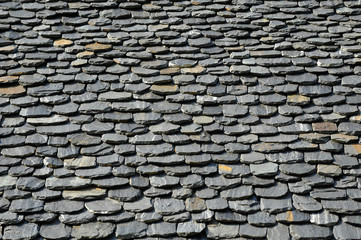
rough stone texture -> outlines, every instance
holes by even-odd
[[[292,224],[291,226],[290,224],[290,233],[294,240],[295,239],[326,239],[332,236],[332,232],[330,228],[328,227],[323,227],[309,224],[297,225]]]
[[[3,239],[12,239],[16,240],[29,239],[33,239],[37,236],[39,231],[38,229],[38,225],[33,223],[22,223],[24,224],[16,225],[11,225],[4,227],[3,232]]]
[[[77,239],[98,239],[105,238],[109,236],[114,232],[115,226],[114,224],[110,223],[97,222],[95,223],[92,222],[90,223],[81,224],[81,225],[77,227],[73,227],[72,231],[71,236]]]
[[[147,226],[147,224],[135,221],[131,221],[133,222],[126,223],[122,223],[117,225],[115,234],[117,238],[126,239],[130,239],[142,237],[146,236]]]
[[[228,225],[220,224],[216,225],[210,224],[211,225],[207,225],[207,237],[212,239],[213,238],[217,239],[222,238],[234,238],[238,236],[239,236],[239,225],[230,224],[232,225],[226,224]]]
[[[360,239],[361,187],[360,159],[361,155],[361,55],[360,38],[361,4],[357,1],[232,1],[218,0],[152,1],[42,1],[18,1],[2,0],[0,7],[0,238],[7,239],[166,239]]]
[[[39,234],[43,237],[47,239],[66,239],[70,237],[71,231],[71,227],[68,226],[64,224],[57,222],[51,222],[53,223],[41,225],[40,229]]]

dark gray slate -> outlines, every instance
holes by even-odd
[[[79,211],[83,209],[84,205],[84,203],[83,202],[67,200],[60,200],[58,201],[54,201],[45,203],[44,208],[45,211],[56,213],[70,213]]]
[[[40,200],[36,200],[31,198],[28,198],[24,199],[17,199],[12,201],[10,206],[9,210],[16,213],[27,213],[38,212],[42,210],[44,206],[44,202]]]
[[[207,231],[206,229],[207,237],[212,239],[227,238],[234,238],[238,236],[239,236],[239,225],[233,224],[219,224],[215,225],[207,225]]]
[[[360,239],[361,168],[360,119],[361,92],[360,39],[361,4],[356,1],[227,1],[223,0],[157,1],[4,1],[0,3],[0,169],[0,238],[9,239],[182,239]]]
[[[71,227],[68,226],[58,222],[56,221],[54,222],[42,225],[40,228],[39,232],[40,236],[41,236],[47,239],[66,239],[70,237],[71,231]]]
[[[37,224],[31,223],[24,223],[20,225],[11,225],[7,226],[4,228],[3,239],[16,240],[29,239],[33,239],[37,236],[39,232],[39,228]]]
[[[161,222],[157,223],[153,223],[149,225],[148,226],[147,235],[151,237],[167,237],[171,236],[176,235],[177,229],[176,231],[176,226],[178,226],[174,223]]]
[[[105,238],[109,236],[114,232],[115,226],[114,224],[110,223],[94,222],[90,222],[92,223],[86,223],[82,224],[78,227],[72,229],[71,236],[77,239],[98,239]]]
[[[294,240],[295,239],[324,239],[329,238],[332,236],[332,232],[330,228],[328,227],[317,226],[315,225],[309,224],[297,225],[291,224],[290,227],[290,233]]]
[[[115,234],[117,238],[126,239],[132,239],[146,236],[147,226],[147,224],[135,221],[130,222],[118,224],[116,227],[116,231]]]

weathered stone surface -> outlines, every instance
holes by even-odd
[[[159,143],[155,149],[154,145],[140,145],[136,146],[136,150],[139,155],[144,156],[155,156],[167,154],[173,152],[173,147],[171,144],[165,143],[161,143],[160,145]]]
[[[360,157],[361,91],[360,3],[353,1],[229,1],[222,0],[158,1],[5,1],[0,3],[0,195],[0,239],[122,239],[151,238],[234,239],[360,239],[361,183]]]
[[[16,185],[17,181],[17,177],[13,177],[8,175],[2,175],[4,176],[0,176],[0,190],[4,190],[13,189]]]
[[[344,145],[344,150],[346,154],[352,156],[357,157],[361,156],[361,144],[346,144],[348,145]]]
[[[278,222],[285,223],[298,223],[307,222],[311,219],[310,218],[309,214],[303,212],[295,211],[288,211],[283,213],[277,214],[276,219]]]
[[[22,190],[30,190],[32,191],[37,190],[41,188],[45,185],[45,181],[41,179],[33,177],[22,177],[24,178],[19,178],[19,179],[16,184],[17,188],[17,189]]]
[[[47,178],[46,181],[45,186],[50,189],[54,190],[73,189],[81,188],[85,187],[90,186],[92,180],[79,178],[78,177],[58,178],[52,177],[54,178]]]
[[[47,239],[65,239],[70,237],[71,231],[71,227],[70,227],[66,225],[55,221],[55,222],[50,223],[42,225],[40,228],[39,232],[40,236],[41,236]]]
[[[285,184],[281,183],[277,183],[273,186],[265,187],[259,187],[255,188],[255,193],[257,196],[269,198],[276,198],[281,197],[287,194],[288,190],[288,186]]]
[[[183,201],[177,199],[167,198],[161,199],[163,198],[155,198],[154,203],[154,207],[156,212],[162,215],[168,215],[177,213],[185,211],[185,205]]]
[[[205,229],[206,225],[203,223],[196,223],[192,221],[193,222],[189,222],[179,223],[177,226],[177,233],[179,236],[186,237],[199,234],[200,233]]]
[[[340,132],[351,135],[360,135],[361,133],[360,128],[360,124],[356,123],[346,122],[344,122],[339,124],[338,129]]]
[[[95,161],[96,161],[95,157],[83,156],[81,156],[76,158],[70,159],[66,159],[64,162],[64,166],[69,169],[87,168],[94,167],[95,167],[96,163]]]
[[[253,190],[251,186],[241,186],[239,187],[233,188],[226,190],[220,192],[222,198],[226,199],[227,200],[238,200],[248,198],[252,196],[253,194]]]
[[[73,42],[70,40],[65,39],[62,39],[54,41],[54,46],[59,47],[65,47],[71,45]]]
[[[265,237],[267,232],[267,228],[261,227],[256,227],[251,225],[245,224],[243,224],[239,226],[239,233],[241,237],[250,238],[260,238]]]
[[[290,198],[282,199],[275,199],[261,198],[260,202],[260,206],[261,210],[266,212],[273,213],[278,213],[287,211],[292,209],[292,202]]]
[[[23,95],[26,91],[24,87],[20,85],[14,85],[16,86],[9,87],[3,88],[5,87],[0,88],[0,97],[15,97]]]
[[[286,174],[295,175],[297,176],[302,175],[306,175],[316,171],[316,170],[315,166],[309,164],[303,163],[294,163],[290,164],[281,164],[279,168],[280,170]]]
[[[116,227],[116,231],[115,234],[117,238],[126,239],[131,239],[138,238],[146,236],[147,226],[147,224],[135,221],[130,221],[132,222],[118,224]]]
[[[88,211],[81,211],[83,212],[76,213],[64,214],[60,214],[59,219],[62,223],[66,224],[79,225],[83,223],[87,223],[91,221],[95,218],[95,215],[91,213]]]
[[[141,193],[141,191],[137,189],[135,189],[131,187],[123,187],[123,188],[111,190],[108,192],[108,196],[113,199],[120,201],[132,201],[140,197]]]
[[[89,51],[97,52],[102,51],[108,50],[112,48],[113,47],[109,44],[105,44],[96,43],[92,44],[89,44],[84,47]]]
[[[270,239],[285,239],[285,240],[290,238],[289,230],[287,225],[284,225],[279,223],[275,226],[270,228],[268,228],[267,233],[267,238]]]
[[[141,212],[148,211],[152,209],[153,209],[153,203],[152,199],[146,197],[142,197],[142,198],[133,202],[125,202],[123,207],[124,207],[125,210],[129,212]]]
[[[324,212],[310,214],[310,222],[316,224],[316,225],[327,226],[331,226],[336,225],[339,219],[339,218],[337,215],[330,213],[327,211],[322,211]]]
[[[195,198],[187,198],[185,202],[186,210],[190,212],[198,212],[203,211],[207,209],[205,200],[197,197]]]
[[[121,210],[122,208],[122,204],[119,202],[115,200],[110,199],[107,199],[103,200],[99,200],[87,202],[86,201],[85,206],[88,210],[89,211],[96,214],[112,214],[117,212]]]
[[[8,148],[3,148],[1,151],[2,154],[8,157],[24,157],[29,156],[33,154],[35,150],[35,148],[30,146],[18,146],[20,147]]]
[[[213,225],[207,225],[207,230],[206,230],[208,239],[209,238],[233,238],[239,236],[239,225],[231,224],[232,225],[219,224],[215,224]]]
[[[38,212],[42,210],[44,206],[44,202],[40,200],[35,200],[31,198],[26,198],[28,199],[17,199],[12,201],[10,206],[9,210],[16,213],[27,213]]]
[[[7,226],[4,228],[3,239],[10,239],[18,240],[25,239],[33,239],[38,235],[39,229],[38,225],[33,223],[24,223],[20,225],[11,225]]]
[[[20,215],[16,213],[14,213],[7,211],[8,212],[0,213],[0,222],[3,224],[17,224],[23,221],[24,218],[23,215]]]
[[[87,200],[98,199],[104,197],[106,194],[106,189],[96,188],[89,187],[91,188],[85,188],[77,190],[64,190],[62,195],[64,199],[71,200]]]
[[[160,223],[155,223],[151,224],[148,226],[147,235],[151,237],[168,237],[176,234],[176,225],[175,223],[159,222]]]
[[[268,213],[260,212],[256,213],[253,213],[248,215],[248,220],[249,224],[256,226],[271,226],[275,224],[276,223],[275,216]]]
[[[323,208],[327,210],[332,213],[352,214],[358,213],[361,211],[360,204],[360,203],[350,199],[346,199],[348,200],[323,200],[321,201]]]
[[[90,223],[86,223],[72,229],[71,236],[77,239],[92,239],[96,238],[96,239],[100,238],[105,238],[109,236],[114,232],[115,226],[115,225],[111,223],[96,222],[96,223],[92,222]]]
[[[258,201],[257,201],[253,199],[249,199],[245,200],[228,201],[229,206],[229,208],[236,212],[241,213],[251,213],[256,211],[260,209]]]
[[[205,179],[205,183],[208,187],[212,189],[221,190],[234,187],[240,184],[241,183],[241,179],[229,179],[222,176],[218,176],[216,177],[206,177]]]
[[[323,239],[328,238],[332,236],[332,232],[330,228],[328,227],[323,227],[310,224],[298,225],[291,224],[290,227],[290,232],[291,236],[295,239]]]
[[[318,202],[312,198],[294,194],[292,197],[294,207],[298,210],[300,211],[311,212],[316,212],[322,209],[323,204],[322,204]]]
[[[269,176],[273,176],[277,174],[278,170],[278,164],[277,164],[269,162],[267,163],[255,164],[251,164],[250,167],[251,173],[256,176],[260,176],[262,177]]]
[[[358,239],[361,237],[361,233],[360,228],[354,226],[346,223],[341,223],[333,228],[333,233],[335,238],[338,239],[342,240],[347,239]]]
[[[66,200],[61,200],[57,201],[54,201],[45,203],[44,208],[45,211],[56,213],[70,213],[79,211],[84,208],[84,203],[82,202]]]

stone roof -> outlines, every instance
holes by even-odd
[[[149,1],[142,0],[20,1],[0,1],[0,236],[6,240],[39,239],[228,239],[361,239],[361,114],[361,1],[327,1],[197,0],[173,1],[169,0]]]

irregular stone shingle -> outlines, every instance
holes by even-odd
[[[281,197],[287,194],[288,190],[288,186],[285,184],[281,183],[277,183],[273,186],[267,187],[259,187],[255,188],[255,194],[258,196],[268,198],[276,198]]]
[[[47,178],[46,181],[45,186],[50,189],[54,190],[73,189],[81,188],[85,187],[90,186],[92,180],[79,178],[78,177],[58,178],[52,177],[54,178]]]
[[[109,236],[114,232],[115,226],[115,225],[111,223],[96,222],[96,223],[92,222],[90,223],[86,223],[82,224],[79,226],[72,229],[71,236],[77,239],[98,239],[105,238]]]
[[[38,212],[42,210],[44,205],[44,202],[40,200],[36,200],[31,198],[28,198],[24,199],[17,199],[12,201],[10,206],[9,210],[16,213],[27,213]]]
[[[361,231],[359,227],[356,227],[352,225],[342,222],[342,223],[334,227],[333,230],[334,237],[337,239],[343,240],[348,239],[359,239],[361,236]]]
[[[135,221],[130,221],[132,222],[125,223],[121,223],[116,226],[116,232],[115,234],[117,238],[126,239],[131,239],[138,238],[146,236],[147,226],[147,224]]]
[[[355,214],[361,212],[360,203],[350,199],[346,199],[348,200],[322,200],[321,202],[323,206],[323,208],[327,210],[332,213],[351,214]]]
[[[13,239],[17,240],[26,239],[33,239],[37,236],[39,232],[39,228],[37,224],[31,223],[24,223],[20,225],[10,225],[5,227],[4,230],[3,239]]]
[[[290,198],[282,199],[275,199],[261,198],[260,202],[260,206],[261,210],[267,212],[271,213],[275,213],[284,212],[292,209],[292,202]]]
[[[141,212],[148,211],[154,208],[153,207],[152,199],[145,197],[142,198],[133,202],[128,202],[124,203],[124,206],[123,206],[126,211],[133,212]]]
[[[205,229],[206,225],[203,223],[196,223],[192,221],[193,222],[189,222],[179,223],[177,226],[177,233],[179,236],[186,237],[199,234],[200,233]]]
[[[226,190],[220,192],[221,197],[227,200],[238,200],[248,198],[252,196],[253,194],[253,190],[251,186],[242,186],[234,188],[233,188]]]
[[[1,181],[0,182],[0,188],[3,192],[3,190],[7,190],[15,188],[17,181],[18,178],[17,177],[13,177],[8,175],[2,175],[4,176],[0,176]]]
[[[14,86],[5,88],[0,88],[0,97],[15,97],[23,95],[26,91],[24,87],[20,85],[16,85],[18,86]]]
[[[288,226],[281,224],[277,224],[276,226],[269,228],[268,227],[267,234],[267,238],[270,239],[285,239],[285,240],[290,238]]]
[[[263,227],[256,227],[251,225],[245,224],[243,224],[239,226],[239,233],[241,237],[252,238],[260,238],[265,237],[267,232],[267,228]]]
[[[239,225],[233,224],[214,224],[212,224],[207,225],[206,233],[208,238],[234,238],[238,236],[239,236]]]
[[[298,210],[300,211],[311,212],[316,212],[320,210],[321,210],[324,205],[325,204],[322,204],[313,199],[313,198],[305,196],[297,195],[294,194],[292,197],[294,207]]]
[[[351,239],[359,239],[360,185],[359,157],[361,157],[359,107],[361,100],[359,28],[359,4],[351,1],[241,1],[236,2],[201,0],[192,0],[188,2],[158,2],[143,4],[139,1],[108,1],[52,2],[32,3],[5,1],[0,5],[0,28],[2,32],[0,42],[0,151],[0,189],[3,193],[0,202],[0,239],[64,239],[72,237],[78,239],[116,238],[123,239],[148,238],[186,238]]]
[[[268,213],[260,212],[256,212],[258,213],[253,213],[248,215],[248,223],[254,226],[271,226],[275,224],[276,222],[275,216]]]
[[[64,190],[62,195],[64,199],[71,200],[87,200],[98,199],[103,197],[106,195],[106,191],[105,189],[97,188],[82,188],[84,189],[76,190]]]
[[[221,190],[234,187],[240,184],[241,183],[241,179],[229,179],[222,176],[218,176],[216,177],[206,177],[205,179],[205,183],[208,187],[212,189]]]
[[[325,227],[309,224],[299,225],[291,224],[290,227],[290,232],[291,236],[295,239],[324,239],[328,238],[332,236],[332,232],[330,228],[329,227]]]
[[[324,211],[320,213],[318,213],[310,214],[310,222],[321,226],[331,226],[336,225],[339,219],[340,218],[336,215],[328,212],[328,211]]]
[[[40,227],[39,232],[40,236],[41,236],[47,239],[65,239],[70,237],[71,231],[71,227],[68,226],[64,224],[57,222],[51,222],[53,223],[44,224]]]
[[[232,201],[228,201],[229,207],[232,210],[239,213],[245,214],[255,212],[259,210],[260,209],[259,202],[256,200],[252,199],[249,199],[245,200],[240,200]]]
[[[132,201],[140,197],[141,193],[141,191],[137,189],[135,189],[131,187],[123,187],[123,188],[111,190],[108,192],[108,196],[113,199],[115,199],[119,201]]]
[[[158,223],[153,223],[148,226],[147,235],[151,237],[168,237],[176,234],[176,224],[174,223],[160,222]]]
[[[3,148],[1,151],[2,154],[9,157],[24,157],[29,156],[33,154],[35,150],[35,148],[30,146],[18,146],[20,147],[8,148]]]
[[[106,200],[99,200],[87,202],[86,201],[85,206],[88,210],[89,211],[96,214],[110,214],[115,213],[121,210],[122,206],[120,202],[114,200],[108,199],[104,199]]]
[[[156,212],[162,215],[168,215],[177,213],[185,211],[185,205],[183,201],[175,199],[167,198],[161,199],[163,198],[155,198],[154,203],[154,207]]]
[[[76,213],[64,214],[60,214],[59,217],[59,221],[65,224],[68,224],[79,225],[83,223],[87,223],[91,221],[95,218],[95,216],[94,214],[89,212],[90,211],[81,211],[83,212]]]
[[[79,211],[84,208],[84,204],[83,202],[67,200],[57,200],[59,201],[54,201],[45,203],[44,208],[44,210],[48,212],[59,213],[70,213]]]
[[[252,174],[256,176],[261,176],[259,177],[266,176],[273,176],[277,174],[278,170],[278,164],[273,163],[269,162],[270,163],[252,164],[250,165],[250,169]]]
[[[167,176],[152,176],[149,178],[150,182],[151,185],[155,187],[169,187],[177,185],[179,182],[179,177],[169,176],[165,175]]]

